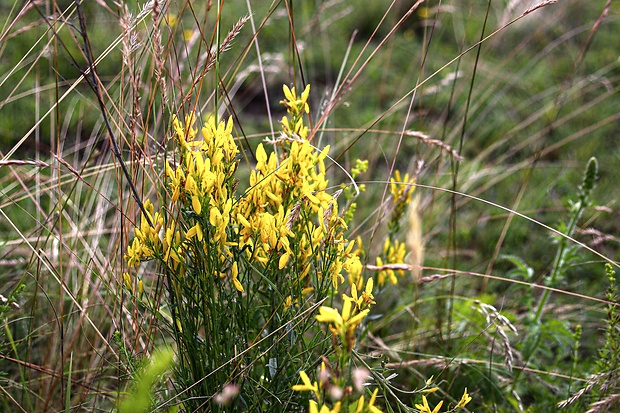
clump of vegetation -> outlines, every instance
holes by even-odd
[[[301,2],[92,2],[47,0],[0,5],[4,21],[0,37],[0,180],[0,411],[290,411],[329,412],[606,411],[617,407],[618,339],[616,179],[618,144],[613,138],[618,117],[617,11],[612,2],[416,2],[409,4],[380,0],[365,8],[351,1]]]

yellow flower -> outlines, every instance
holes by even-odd
[[[316,317],[316,321],[323,323],[329,323],[332,333],[338,335],[345,346],[347,352],[350,352],[355,342],[355,336],[354,332],[357,327],[369,313],[369,309],[366,309],[357,313],[357,306],[355,309],[356,314],[352,314],[352,299],[349,298],[344,300],[341,314],[335,309],[330,307],[322,306],[319,309],[319,313]]]
[[[286,265],[289,259],[290,254],[288,253],[286,253],[280,256],[278,267],[280,270],[284,268]]]
[[[123,272],[123,277],[126,288],[131,292],[132,292],[132,285],[131,278],[129,274],[130,273],[125,272],[124,274]]]
[[[199,215],[200,215],[202,208],[200,200],[198,196],[197,195],[193,195],[192,198],[192,207],[195,213]]]
[[[378,391],[378,387],[377,389],[375,389],[368,403],[367,408],[371,413],[382,413],[382,411],[375,406],[374,403],[375,403]]]
[[[355,413],[359,413],[363,411],[362,410],[364,405],[364,395],[363,395],[358,399],[355,411]]]
[[[238,275],[239,271],[238,270],[238,266],[237,262],[234,262],[232,266],[231,272],[232,276],[232,280],[235,287],[238,291],[243,293],[244,292],[244,288],[243,286],[238,279]]]
[[[311,391],[315,394],[318,399],[319,395],[319,391],[317,382],[312,383],[309,378],[305,371],[300,371],[300,376],[303,384],[293,385],[291,390],[298,391]]]
[[[359,297],[356,284],[351,284],[351,297],[352,301],[356,304],[359,309],[362,309],[362,307],[369,306],[375,304],[374,297],[372,293],[374,282],[372,278],[368,278],[365,289]],[[342,295],[345,299],[346,295]]]
[[[197,237],[198,241],[202,241],[203,239],[203,232],[200,223],[196,223],[193,227],[188,230],[186,234],[186,238],[190,239],[195,236]]]
[[[443,401],[440,401],[437,405],[433,410],[431,410],[427,400],[426,396],[422,396],[423,405],[417,404],[416,403],[415,407],[420,410],[420,413],[438,413],[443,404]]]
[[[288,295],[284,303],[284,308],[287,309],[292,306],[292,296]]]
[[[404,178],[401,180],[401,175],[399,169],[394,172],[394,177],[390,179],[390,191],[393,197],[395,204],[404,203],[409,203],[411,199],[413,193],[415,178],[410,179],[409,174],[405,174]]]
[[[456,408],[462,408],[466,406],[472,399],[472,397],[468,394],[467,389],[466,387],[464,391],[464,392],[459,402],[455,407]]]
[[[297,97],[296,91],[295,87],[289,89],[288,85],[283,85],[283,90],[286,100],[279,102],[288,108],[287,109],[295,114],[299,114],[302,112],[309,113],[309,106],[307,102],[309,96],[310,90],[310,85],[307,85],[300,97]]]

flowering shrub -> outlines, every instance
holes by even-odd
[[[364,384],[370,377],[370,369],[356,367],[354,355],[359,332],[375,302],[373,292],[375,279],[362,277],[361,244],[346,238],[347,225],[352,216],[339,210],[338,197],[344,190],[350,211],[355,208],[351,191],[345,188],[333,193],[328,190],[325,161],[329,147],[317,149],[309,141],[304,116],[309,113],[309,86],[300,94],[284,85],[286,116],[281,119],[282,132],[278,139],[259,144],[255,152],[256,166],[250,171],[248,187],[241,190],[236,174],[240,150],[232,136],[233,121],[219,122],[210,116],[200,129],[194,114],[173,121],[178,157],[165,165],[165,203],[158,211],[149,200],[125,257],[132,272],[145,261],[154,261],[166,281],[170,299],[162,303],[144,302],[161,316],[175,342],[178,361],[175,383],[180,403],[187,411],[216,410],[231,402],[240,410],[280,411],[282,404],[293,410],[307,405],[311,412],[336,412],[343,408],[358,412],[381,412],[377,404],[380,386],[366,394]],[[384,245],[383,255],[386,262],[404,262],[405,245],[389,238]],[[123,277],[128,290],[144,295],[144,281],[126,272]],[[376,274],[377,283],[397,282],[393,270]],[[395,188],[398,206],[410,200],[410,189]],[[305,372],[320,362],[319,381],[313,383]],[[368,165],[358,161],[354,175],[362,173]],[[327,326],[325,335],[321,333],[321,325]]]

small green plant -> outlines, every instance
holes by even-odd
[[[171,349],[165,349],[163,350],[155,351],[144,366],[137,373],[133,381],[131,390],[121,401],[118,408],[118,413],[142,413],[153,410],[154,406],[153,389],[154,385],[159,381],[172,366],[173,362],[173,353]]]
[[[553,242],[557,247],[550,271],[543,279],[542,283],[545,287],[537,303],[532,289],[525,302],[531,305],[530,313],[526,320],[526,334],[519,346],[521,362],[524,366],[531,366],[537,368],[545,363],[555,363],[563,357],[575,359],[580,334],[575,334],[566,321],[554,317],[550,318],[544,317],[548,302],[552,289],[561,286],[566,278],[566,271],[580,259],[578,244],[569,245],[569,243],[586,208],[592,205],[590,195],[595,185],[598,168],[598,164],[595,158],[591,158],[586,166],[580,186],[576,201],[569,201],[569,209],[570,217],[567,224],[562,222],[557,230],[563,235],[553,235]],[[534,271],[522,258],[511,256],[506,258],[517,267],[513,273],[529,282],[533,281]],[[517,389],[524,369],[518,369],[513,377],[510,390],[513,395],[518,393]],[[550,351],[550,343],[553,343],[554,350]]]
[[[570,218],[567,224],[562,222],[557,230],[563,234],[563,237],[554,236],[554,242],[558,245],[552,267],[550,273],[545,279],[544,285],[551,287],[556,287],[562,280],[567,269],[578,257],[577,251],[580,245],[569,245],[569,240],[573,235],[581,218],[583,213],[592,203],[590,196],[595,185],[598,171],[598,161],[593,157],[589,161],[584,172],[582,183],[579,187],[578,197],[576,201],[569,200],[569,206]],[[540,324],[542,320],[547,302],[552,290],[545,289],[532,317],[533,324]]]

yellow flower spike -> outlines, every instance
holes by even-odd
[[[126,272],[124,274],[123,272],[123,277],[124,283],[127,289],[131,292],[132,292],[132,287],[130,274]]]
[[[138,238],[134,238],[133,242],[129,247],[127,253],[124,255],[128,262],[128,266],[132,267],[136,267],[141,261],[143,257],[143,252],[142,254],[143,247]]]
[[[360,308],[362,301],[358,295],[357,286],[354,284],[352,284],[351,287],[351,298],[358,308]],[[343,293],[343,300],[345,296]]]
[[[188,240],[196,236],[200,242],[202,240],[203,235],[200,223],[196,223],[193,227],[188,230],[185,236]]]
[[[138,283],[138,291],[141,297],[144,293],[144,285],[142,280],[139,280]]]
[[[373,287],[374,287],[374,283],[373,278],[369,278],[367,281],[365,290],[362,294],[361,298],[364,303],[368,305],[372,305],[377,303],[374,301],[374,297],[372,293]]]
[[[347,258],[343,264],[343,268],[348,272],[349,278],[349,284],[357,284],[358,280],[361,280],[361,275],[363,268],[360,260],[358,256],[354,256],[350,258]]]
[[[464,391],[464,392],[459,402],[455,407],[456,408],[462,408],[466,406],[472,399],[472,397],[468,394],[467,389],[466,387]]]

